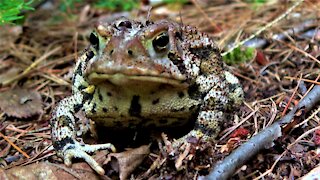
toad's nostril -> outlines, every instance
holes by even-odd
[[[132,50],[128,50],[128,54],[131,55],[133,55],[133,51]]]
[[[110,55],[112,55],[114,51],[113,48],[110,52]]]
[[[119,23],[118,27],[125,27],[129,29],[133,28],[132,27],[132,25],[130,21],[123,21]]]

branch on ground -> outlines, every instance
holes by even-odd
[[[263,130],[258,134],[242,145],[238,148],[222,161],[217,164],[208,176],[201,178],[204,179],[227,179],[231,177],[237,169],[244,165],[245,163],[259,152],[264,149],[271,147],[273,145],[273,141],[280,137],[282,135],[281,131],[283,127],[290,123],[293,118],[299,115],[296,115],[299,110],[303,110],[306,112],[312,109],[316,104],[320,102],[320,85],[316,85],[289,113],[280,120]]]

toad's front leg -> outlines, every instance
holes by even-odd
[[[228,112],[230,113],[240,106],[243,100],[243,91],[239,82],[237,78],[226,70],[222,74],[218,75],[213,74],[205,76],[200,76],[197,80],[199,87],[199,91],[205,94],[195,125],[194,129],[192,130],[186,135],[178,140],[174,145],[178,146],[182,144],[182,143],[186,143],[188,138],[193,137],[204,140],[213,140],[217,136],[220,131],[220,127],[222,122],[226,120],[225,114]]]
[[[53,113],[51,121],[52,131],[51,133],[53,145],[56,151],[57,151],[57,155],[64,159],[64,163],[68,166],[72,164],[72,158],[81,158],[85,160],[96,172],[102,175],[104,174],[104,170],[88,153],[94,152],[101,149],[110,149],[115,152],[115,148],[112,144],[106,143],[108,144],[89,145],[80,143],[76,140],[77,136],[77,131],[76,126],[79,119],[75,115],[78,111],[82,109],[83,104],[91,98],[90,94],[94,92],[94,86],[89,86],[89,87],[80,92],[76,92],[73,96],[66,98],[60,101]]]

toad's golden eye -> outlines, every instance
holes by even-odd
[[[153,39],[152,43],[153,45],[153,49],[154,47],[155,51],[160,52],[166,50],[167,47],[169,43],[169,37],[167,32],[163,32]]]

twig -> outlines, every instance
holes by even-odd
[[[320,61],[316,58],[310,54],[302,50],[297,47],[285,42],[281,41],[278,41],[284,44],[294,50],[299,52],[315,61],[316,62],[320,65]]]
[[[233,152],[221,162],[218,163],[207,177],[203,177],[202,179],[226,179],[230,178],[237,169],[243,165],[246,161],[250,159],[260,151],[269,147],[273,146],[273,141],[281,136],[281,128],[290,123],[292,118],[294,118],[296,112],[299,110],[304,108],[305,112],[311,110],[316,104],[320,102],[320,85],[316,85],[288,114],[278,121],[263,130],[258,134],[250,139]]]
[[[316,81],[318,80],[313,80],[301,78],[302,81],[313,83],[319,85],[320,85],[320,82]],[[298,78],[286,76],[285,75],[284,79],[297,80],[298,80]]]
[[[27,75],[27,74],[31,72],[30,71],[38,65],[44,60],[61,49],[61,47],[58,47],[54,49],[45,54],[35,61],[27,68],[20,74],[8,80],[3,82],[4,87],[6,85],[7,85],[16,80],[18,80],[22,78]]]
[[[281,116],[282,117],[285,115],[290,105],[290,104],[292,101],[299,87],[301,80],[300,79],[302,78],[302,74],[301,74],[298,82],[296,87],[293,92],[286,106],[285,107],[285,108],[282,113]]]
[[[27,155],[29,154],[27,154],[12,142],[4,135],[0,132],[0,136],[4,139],[12,146],[18,151],[22,154],[27,158],[29,158],[31,157]]]

